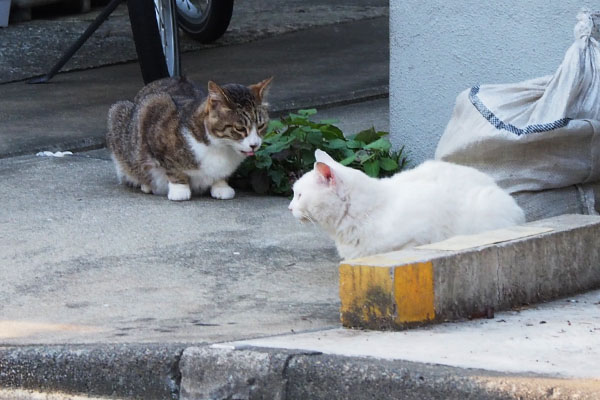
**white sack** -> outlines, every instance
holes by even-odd
[[[584,10],[578,14],[575,29],[575,42],[567,51],[562,63],[555,74],[514,84],[480,85],[464,91],[457,97],[453,114],[436,149],[435,158],[474,167],[491,175],[499,185],[511,193],[522,191],[533,191],[564,187],[576,184],[600,181],[600,48],[598,27],[600,23],[600,13],[594,13]]]
[[[600,184],[596,183],[594,184],[574,185],[562,188],[539,191],[524,191],[511,194],[525,212],[527,221],[533,221],[552,217],[565,214],[575,214],[598,215],[597,207],[600,203]]]

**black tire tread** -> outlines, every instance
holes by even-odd
[[[155,14],[153,0],[127,0],[128,11],[134,40],[143,79],[145,84],[169,76],[167,65],[163,51]]]

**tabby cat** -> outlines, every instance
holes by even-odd
[[[208,95],[198,86],[186,78],[162,78],[143,87],[133,101],[119,101],[111,107],[108,114],[107,145],[112,154],[119,182],[140,188],[143,193],[166,194],[169,200],[190,200],[192,193],[200,193],[209,189],[212,197],[220,199],[232,199],[236,192],[228,185],[227,180],[245,158],[252,155],[260,148],[269,118],[265,98],[272,78],[247,87],[239,84],[218,85],[212,81],[208,83]]]

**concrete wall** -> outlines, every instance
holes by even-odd
[[[397,146],[405,145],[415,164],[433,156],[438,141],[450,117],[456,97],[460,91],[478,83],[510,83],[553,73],[560,63],[566,50],[574,40],[573,29],[578,11],[585,6],[594,9],[600,8],[600,2],[565,0],[506,0],[501,2],[474,0],[390,0],[390,126],[392,142]]]

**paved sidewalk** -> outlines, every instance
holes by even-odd
[[[60,158],[20,157],[1,160],[3,211],[0,215],[0,261],[2,277],[0,284],[0,342],[6,345],[44,343],[145,343],[210,342],[252,337],[338,325],[337,258],[333,244],[315,226],[298,224],[287,208],[288,199],[240,194],[232,201],[220,201],[205,197],[197,197],[188,202],[179,203],[118,185],[112,161],[104,151]]]

